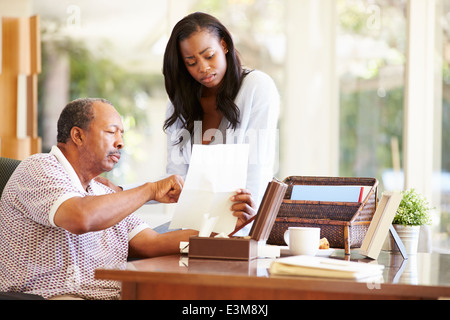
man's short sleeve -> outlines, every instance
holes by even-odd
[[[61,204],[65,201],[73,197],[81,197],[85,196],[72,182],[68,174],[53,155],[43,154],[39,154],[23,161],[11,178],[13,183],[10,183],[8,191],[15,195],[13,200],[15,205],[21,212],[25,216],[40,224],[48,226],[55,226],[53,221],[54,215]]]
[[[126,219],[126,222],[128,230],[128,241],[131,241],[132,238],[142,231],[147,228],[150,228],[149,225],[134,214],[130,214]]]

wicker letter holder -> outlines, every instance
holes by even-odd
[[[238,260],[252,260],[258,256],[258,245],[261,241],[265,242],[269,236],[283,198],[287,188],[287,184],[274,180],[269,183],[262,200],[249,235],[248,237],[237,237],[231,236],[228,238],[202,237],[194,236],[190,237],[188,256],[190,258],[217,259]]]
[[[345,248],[345,253],[350,255],[350,249],[360,247],[364,239],[377,206],[377,191],[378,181],[374,178],[317,177],[312,177],[290,176],[284,180],[288,187],[267,243],[277,245],[286,245],[284,241],[284,233],[290,227],[317,227],[321,228],[321,238],[327,238],[331,248]],[[294,185],[315,185],[338,186],[361,186],[367,188],[369,191],[361,202],[337,202],[315,201],[305,201],[291,200],[292,189]]]

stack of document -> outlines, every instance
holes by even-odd
[[[384,267],[383,265],[363,263],[311,256],[289,256],[291,257],[281,258],[273,261],[268,272],[272,275],[306,276],[344,279],[361,280],[361,279],[381,277]]]

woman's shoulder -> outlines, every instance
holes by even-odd
[[[249,70],[247,75],[244,77],[243,82],[243,86],[248,86],[253,87],[255,86],[267,88],[265,87],[271,87],[275,88],[275,84],[273,80],[269,75],[262,71],[258,70]]]
[[[244,96],[253,95],[257,94],[258,95],[262,94],[263,95],[277,95],[278,91],[275,83],[271,77],[267,74],[262,71],[258,70],[251,70],[244,78],[240,90],[240,94]]]
[[[266,73],[260,70],[256,69],[251,69],[246,71],[248,73],[247,74],[244,79],[244,81],[250,82],[253,81],[268,81],[273,82],[272,78]]]

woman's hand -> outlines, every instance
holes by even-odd
[[[236,229],[238,229],[247,223],[251,219],[256,215],[256,207],[254,202],[250,191],[246,189],[238,189],[235,195],[230,198],[233,203],[231,210],[233,211],[233,215],[238,218],[236,225]]]
[[[108,187],[117,192],[123,191],[123,189],[119,186],[118,186],[113,183],[108,179],[102,176],[97,176],[94,180],[102,184],[103,184]]]

